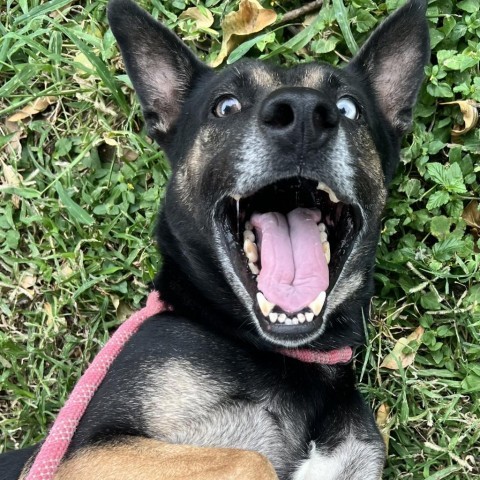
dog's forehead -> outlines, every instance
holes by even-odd
[[[340,81],[341,71],[327,64],[317,63],[309,63],[297,65],[290,67],[282,67],[256,60],[244,60],[226,68],[218,73],[217,81],[222,84],[240,84],[245,87],[255,88],[272,89],[286,86],[316,88],[317,89],[327,85],[337,85]]]

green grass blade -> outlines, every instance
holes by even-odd
[[[30,21],[42,15],[46,15],[67,5],[73,1],[71,0],[51,0],[47,2],[39,5],[33,8],[27,13],[21,15],[14,20],[13,25],[17,25],[21,24],[26,20]]]
[[[340,28],[345,39],[345,41],[350,51],[353,56],[358,50],[358,46],[355,40],[351,31],[348,19],[348,15],[347,10],[342,0],[332,0],[333,7],[338,24]]]
[[[70,198],[60,182],[57,182],[55,186],[60,199],[63,204],[67,210],[72,220],[77,221],[82,224],[91,225],[95,223],[94,219],[80,206]]]

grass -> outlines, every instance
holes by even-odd
[[[160,259],[150,238],[154,219],[168,175],[167,161],[144,134],[139,110],[105,19],[105,0],[6,1],[0,12],[0,164],[2,171],[0,193],[0,451],[27,446],[41,439],[78,377],[115,327],[142,303]],[[361,388],[375,412],[387,408],[388,416],[379,419],[389,440],[389,456],[384,479],[480,479],[480,266],[479,245],[480,215],[474,203],[480,196],[479,178],[480,136],[478,129],[458,139],[451,139],[450,130],[459,120],[458,108],[438,104],[455,99],[480,100],[479,52],[480,18],[477,2],[465,0],[454,6],[449,0],[431,0],[429,6],[433,52],[413,131],[406,139],[402,162],[393,184],[378,252],[377,295],[373,302],[369,345],[356,361]],[[260,40],[232,53],[232,58],[248,55],[273,57],[273,61],[290,64],[320,56],[338,64],[398,2],[362,0],[328,5],[305,35],[300,18],[283,28],[277,20]],[[199,29],[194,21],[177,17],[193,2],[143,3],[174,28],[209,61],[220,51],[221,17],[238,6],[238,2],[205,1],[215,23]],[[380,366],[399,340],[410,335],[422,326],[423,335],[405,341],[395,351],[405,365],[390,369]],[[299,1],[267,4],[278,13],[299,7]],[[335,9],[342,9],[341,26],[335,21]]]

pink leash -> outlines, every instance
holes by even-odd
[[[105,376],[109,368],[131,336],[136,332],[146,319],[165,310],[165,305],[160,301],[158,292],[154,291],[149,294],[146,306],[132,315],[120,326],[94,359],[74,388],[65,404],[59,413],[32,465],[26,480],[53,480],[62,459],[66,452],[78,425],[88,405]]]

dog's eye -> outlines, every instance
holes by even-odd
[[[339,110],[341,115],[353,120],[357,119],[359,114],[358,109],[354,101],[349,98],[345,97],[338,100],[336,104]]]
[[[232,114],[237,113],[241,111],[241,104],[238,99],[233,96],[224,96],[219,99],[216,104],[213,113],[218,117],[225,117]]]

